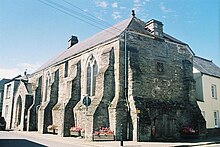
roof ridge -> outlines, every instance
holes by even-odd
[[[194,57],[201,59],[206,61],[214,63],[212,61],[212,60],[204,58],[205,57],[199,57],[201,56],[194,55]]]
[[[78,53],[85,51],[88,49],[100,44],[101,44],[107,41],[120,35],[129,25],[133,19],[135,17],[130,17],[117,23],[112,26],[109,27],[96,33],[82,41],[78,41],[80,42],[67,49],[66,49],[59,54],[55,57],[53,57],[49,60],[33,73],[32,74],[36,73],[42,70],[68,58],[77,54]],[[116,29],[117,27],[117,31]]]

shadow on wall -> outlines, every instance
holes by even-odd
[[[16,147],[14,146],[19,147],[27,147],[25,146],[30,147],[28,146],[33,147],[45,147],[47,146],[43,145],[33,142],[23,139],[1,139],[0,142],[0,146],[3,147]]]

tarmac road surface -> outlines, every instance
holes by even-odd
[[[101,141],[99,142],[87,141],[84,139],[79,139],[72,137],[62,137],[57,135],[49,134],[41,134],[35,131],[31,132],[21,131],[0,131],[0,147],[47,147],[45,146],[54,147],[120,147],[120,142],[118,141]],[[124,147],[194,147],[192,146],[201,147],[220,147],[220,137],[216,138],[212,138],[204,140],[196,141],[190,140],[192,141],[176,142],[145,142],[125,141],[123,143]]]

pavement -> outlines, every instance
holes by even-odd
[[[49,134],[41,134],[37,132],[15,131],[0,131],[0,147],[30,147],[28,146],[35,147],[43,147],[47,146],[54,147],[64,147],[62,146],[69,147],[120,147],[120,141],[88,141],[84,139],[80,138],[70,137],[62,137],[57,135]],[[183,142],[145,142],[127,141],[123,141],[123,146],[126,147],[194,147],[192,146],[201,147],[220,147],[220,137],[216,137],[218,138],[208,138],[204,140],[186,140]]]

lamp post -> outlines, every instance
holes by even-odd
[[[120,146],[123,146],[123,124],[121,122],[121,129],[120,138],[121,138],[120,142]]]
[[[139,115],[140,113],[140,109],[136,109],[137,117],[137,141],[140,141],[140,119]]]

